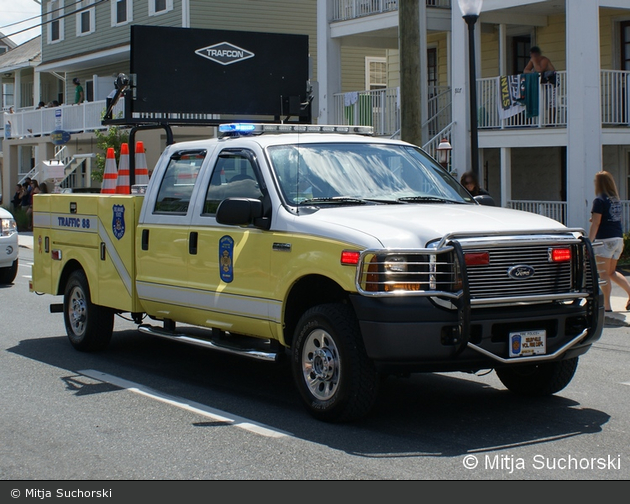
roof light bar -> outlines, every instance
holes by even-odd
[[[238,136],[268,133],[327,133],[350,134],[373,135],[374,131],[372,126],[323,125],[287,124],[263,124],[241,123],[231,123],[219,125],[219,133],[223,136]]]

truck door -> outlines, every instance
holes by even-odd
[[[244,197],[264,200],[266,192],[256,157],[252,151],[241,149],[224,149],[219,153],[211,174],[201,184],[204,194],[200,193],[192,220],[191,233],[197,233],[197,248],[189,257],[189,285],[199,293],[196,303],[200,310],[199,319],[203,319],[205,324],[235,333],[270,338],[271,332],[269,321],[280,320],[280,302],[271,300],[270,262],[273,239],[270,232],[252,227],[227,226],[218,224],[215,217],[216,211],[222,200],[232,197]]]
[[[143,215],[137,231],[136,243],[137,253],[137,292],[145,311],[153,316],[181,321],[187,321],[189,314],[188,263],[190,248],[189,238],[192,209],[191,202],[195,194],[197,178],[206,156],[207,150],[173,150],[165,170],[161,171],[162,180],[154,186],[153,192],[146,195],[147,201],[151,201],[151,208],[143,208]]]

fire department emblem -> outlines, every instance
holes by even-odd
[[[119,240],[124,236],[125,232],[125,226],[124,215],[125,209],[123,205],[113,205],[113,212],[112,231],[114,236]]]
[[[232,237],[226,235],[219,240],[219,261],[220,277],[222,281],[229,283],[233,281],[233,255],[234,241]]]

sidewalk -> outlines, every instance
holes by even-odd
[[[630,327],[630,312],[626,311],[625,307],[628,300],[623,290],[615,284],[613,284],[611,302],[613,313],[607,313],[605,317],[605,324],[609,326],[624,327]],[[19,247],[22,248],[33,249],[33,231],[21,232],[18,237]],[[627,276],[630,280],[630,275]]]

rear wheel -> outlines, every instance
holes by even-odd
[[[64,320],[68,337],[74,348],[81,351],[97,351],[106,348],[111,338],[113,330],[113,319],[114,313],[111,309],[93,304],[90,297],[88,281],[83,271],[78,270],[71,274],[66,285],[64,296]]]
[[[18,259],[16,259],[11,266],[8,267],[0,268],[0,285],[4,285],[11,284],[17,276],[18,268]]]
[[[372,361],[367,357],[356,318],[351,308],[345,305],[328,304],[315,307],[304,313],[297,325],[292,352],[292,364],[294,379],[307,409],[315,418],[326,421],[351,421],[365,416],[373,406],[376,399],[379,381],[377,372]]]
[[[571,359],[560,361],[497,369],[496,372],[502,383],[511,391],[520,395],[529,396],[543,396],[555,394],[563,389],[569,384],[573,377],[577,368],[578,362],[578,356]]]

